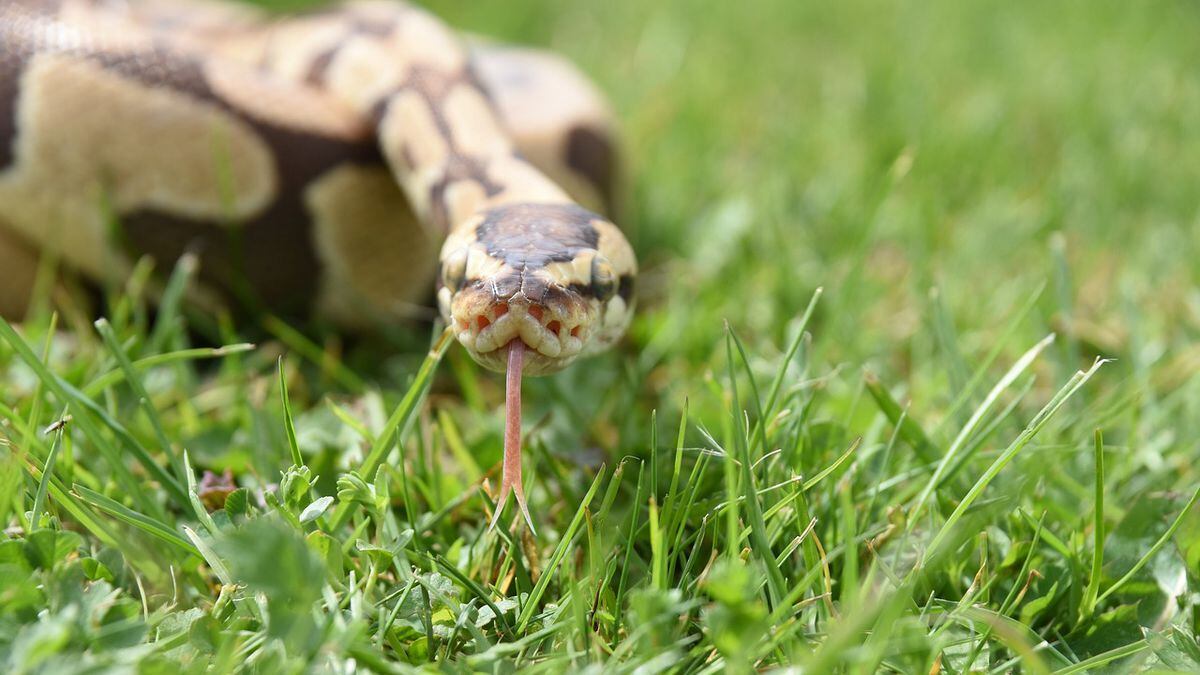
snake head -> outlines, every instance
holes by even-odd
[[[438,306],[459,340],[477,362],[493,371],[504,372],[507,358],[506,345],[518,338],[527,346],[524,373],[534,376],[558,371],[580,356],[604,350],[623,334],[631,318],[636,259],[626,239],[611,222],[578,206],[559,204],[511,204],[483,211],[450,234],[441,251],[438,287]]]

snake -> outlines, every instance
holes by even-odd
[[[280,16],[227,0],[4,0],[0,10],[0,314],[18,319],[26,312],[43,258],[97,285],[126,279],[144,258],[165,270],[186,263],[196,266],[195,302],[221,301],[245,311],[321,317],[354,332],[409,319],[431,304],[474,362],[507,376],[502,479],[493,524],[511,493],[532,529],[521,478],[520,393],[522,377],[550,374],[621,339],[633,314],[637,260],[628,240],[611,220],[620,181],[617,134],[610,106],[581,71],[560,55],[460,34],[422,8],[388,0],[355,1]]]

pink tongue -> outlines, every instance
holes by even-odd
[[[531,531],[534,529],[523,491],[521,457],[521,381],[525,348],[523,341],[519,338],[511,341],[508,346],[508,360],[506,376],[506,419],[504,439],[504,456],[501,488],[491,526],[495,525],[507,501],[509,493],[513,493],[522,514]]]

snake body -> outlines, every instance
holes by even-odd
[[[145,255],[167,270],[187,252],[195,253],[204,289],[251,310],[323,315],[352,328],[396,320],[433,295],[445,321],[475,360],[496,371],[515,361],[526,375],[552,372],[617,340],[629,322],[637,260],[621,232],[599,212],[612,205],[616,168],[611,118],[594,88],[563,60],[536,51],[467,42],[421,9],[389,1],[354,2],[299,16],[277,19],[236,4],[198,0],[4,0],[0,16],[0,313],[17,317],[24,311],[40,255],[47,252],[86,277],[99,281],[118,279]],[[521,488],[506,462],[504,490]]]

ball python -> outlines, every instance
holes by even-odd
[[[23,313],[41,255],[48,253],[82,276],[100,282],[121,278],[145,255],[168,269],[185,255],[199,262],[199,294],[212,293],[250,311],[322,315],[353,331],[408,316],[430,298],[471,358],[489,369],[507,373],[505,447],[497,516],[511,493],[530,526],[520,473],[520,377],[551,373],[618,340],[630,321],[637,262],[626,237],[601,213],[612,206],[617,172],[612,117],[595,87],[565,60],[545,53],[463,38],[424,10],[389,0],[356,1],[289,17],[271,16],[241,4],[209,0],[3,0],[0,11],[0,312],[13,317]]]

